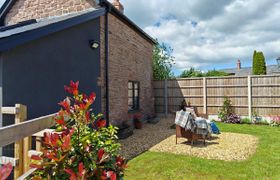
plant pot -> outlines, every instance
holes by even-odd
[[[134,124],[136,129],[142,129],[143,125],[144,124],[140,121],[135,121]]]

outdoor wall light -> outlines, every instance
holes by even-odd
[[[98,42],[94,40],[90,40],[89,42],[90,46],[92,49],[96,49],[99,48],[99,42]]]

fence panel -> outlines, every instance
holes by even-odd
[[[179,106],[183,99],[191,103],[192,106],[196,106],[199,112],[207,113],[210,115],[214,115],[218,114],[219,108],[223,105],[224,97],[228,97],[231,99],[234,110],[239,115],[250,116],[255,112],[262,116],[271,116],[280,114],[280,75],[269,75],[265,76],[250,76],[236,77],[238,76],[222,77],[196,78],[183,78],[168,80],[166,88],[167,92],[167,97],[164,96],[165,88],[165,81],[155,81],[154,85],[155,89],[155,109],[157,113],[165,113],[165,98],[167,98],[168,114],[178,110]]]

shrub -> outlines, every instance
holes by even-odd
[[[265,75],[266,73],[266,65],[265,58],[263,54],[263,52],[257,52],[255,49],[253,56],[253,63],[252,72],[253,70],[252,74],[255,75]]]
[[[79,83],[70,82],[70,87],[65,86],[65,90],[73,97],[68,97],[58,104],[62,107],[54,119],[56,123],[56,129],[54,133],[45,133],[42,143],[42,152],[40,155],[36,155],[31,156],[32,162],[30,166],[39,169],[33,173],[31,179],[105,179],[122,179],[126,165],[126,164],[123,158],[118,155],[120,144],[117,143],[116,128],[111,125],[106,128],[106,120],[103,119],[101,113],[95,116],[92,112],[91,106],[95,99],[96,95],[93,93],[89,96],[79,93],[78,87]]]
[[[228,123],[236,124],[241,122],[240,117],[235,114],[233,114],[233,113],[229,115],[226,121],[223,122]]]
[[[229,116],[233,113],[231,102],[231,101],[228,97],[224,97],[224,100],[223,105],[220,109],[218,113],[218,115],[219,119],[223,122],[227,120]]]
[[[242,118],[241,120],[241,124],[252,124],[252,122],[250,118]]]
[[[280,116],[275,116],[277,117],[273,117],[271,121],[270,125],[276,127],[280,127]]]

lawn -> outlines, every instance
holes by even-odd
[[[177,155],[166,153],[146,152],[135,158],[129,161],[125,179],[155,179],[159,180],[164,179],[280,179],[280,128],[274,127],[255,125],[238,125],[218,123],[218,125],[222,132],[230,132],[248,134],[254,135],[259,138],[259,144],[256,153],[247,160],[239,162],[229,162],[218,160],[210,160],[189,156]]]

